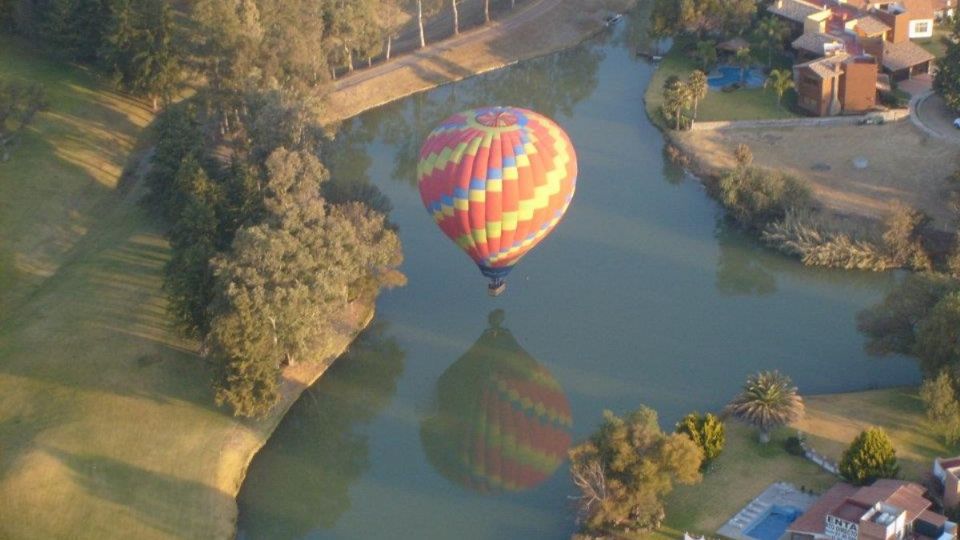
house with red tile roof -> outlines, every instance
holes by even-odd
[[[829,490],[805,513],[788,527],[784,537],[790,540],[955,540],[957,536],[957,525],[942,515],[931,510],[933,503],[924,497],[926,490],[919,484],[897,480],[881,479],[866,487],[858,488],[846,483],[837,484]]]
[[[773,0],[767,11],[791,23],[795,37],[791,44],[797,55],[794,74],[800,107],[817,116],[864,112],[875,106],[877,90],[887,88],[887,76],[896,82],[931,72],[934,56],[910,39],[932,37],[935,12],[935,0]],[[879,76],[882,70],[886,77]]]

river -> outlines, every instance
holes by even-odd
[[[790,375],[805,394],[858,390],[919,382],[919,371],[907,358],[869,358],[855,327],[855,313],[880,299],[896,282],[896,275],[810,269],[764,249],[729,226],[700,184],[664,160],[664,138],[645,116],[641,99],[654,67],[633,55],[635,31],[627,27],[567,51],[424,93],[367,113],[347,123],[324,154],[335,178],[361,185],[372,181],[389,199],[404,246],[407,286],[381,294],[374,325],[316,386],[306,391],[253,462],[240,495],[239,537],[245,539],[342,538],[359,539],[551,539],[568,537],[574,528],[568,496],[575,492],[559,457],[570,441],[580,440],[596,428],[605,408],[622,414],[644,403],[658,410],[665,430],[686,412],[721,408],[752,371],[776,368]],[[574,204],[555,231],[516,267],[501,298],[490,298],[477,268],[442,235],[421,205],[414,178],[418,148],[427,132],[449,114],[475,105],[522,105],[550,116],[567,130],[578,151],[580,172]]]

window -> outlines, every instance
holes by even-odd
[[[925,21],[923,22],[919,22],[915,23],[914,30],[914,34],[926,34],[930,32],[930,23]]]

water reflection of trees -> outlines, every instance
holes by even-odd
[[[383,324],[376,324],[358,338],[347,353],[334,364],[317,385],[307,390],[278,428],[268,444],[254,460],[239,497],[241,535],[246,538],[301,538],[313,530],[331,528],[351,504],[348,489],[370,466],[367,436],[357,432],[359,427],[372,421],[391,400],[404,365],[404,353],[393,338],[386,337]]]
[[[328,165],[336,176],[342,176],[361,181],[369,181],[368,174],[370,159],[364,152],[377,135],[394,151],[393,179],[415,186],[420,146],[431,130],[445,118],[461,110],[489,105],[500,104],[529,108],[550,117],[572,115],[575,105],[592,94],[598,83],[598,70],[605,53],[598,45],[584,45],[569,50],[535,59],[428,92],[415,95],[402,101],[373,110],[343,125],[334,141],[328,144],[325,150]]]
[[[472,347],[442,375],[437,384],[436,412],[421,423],[421,440],[428,460],[439,473],[449,480],[472,490],[484,493],[531,490],[552,476],[564,460],[571,441],[571,413],[567,399],[556,379],[518,344],[511,332],[502,326],[504,315],[502,310],[495,310],[489,317],[490,325]]]

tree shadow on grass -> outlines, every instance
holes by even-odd
[[[91,495],[129,510],[134,517],[145,525],[173,537],[186,538],[212,537],[225,531],[205,530],[214,524],[224,521],[211,518],[207,515],[196,515],[182,510],[193,507],[212,508],[231,508],[233,503],[229,494],[207,485],[148,470],[104,456],[74,453],[47,447],[45,451],[59,460],[71,470],[75,482]]]

